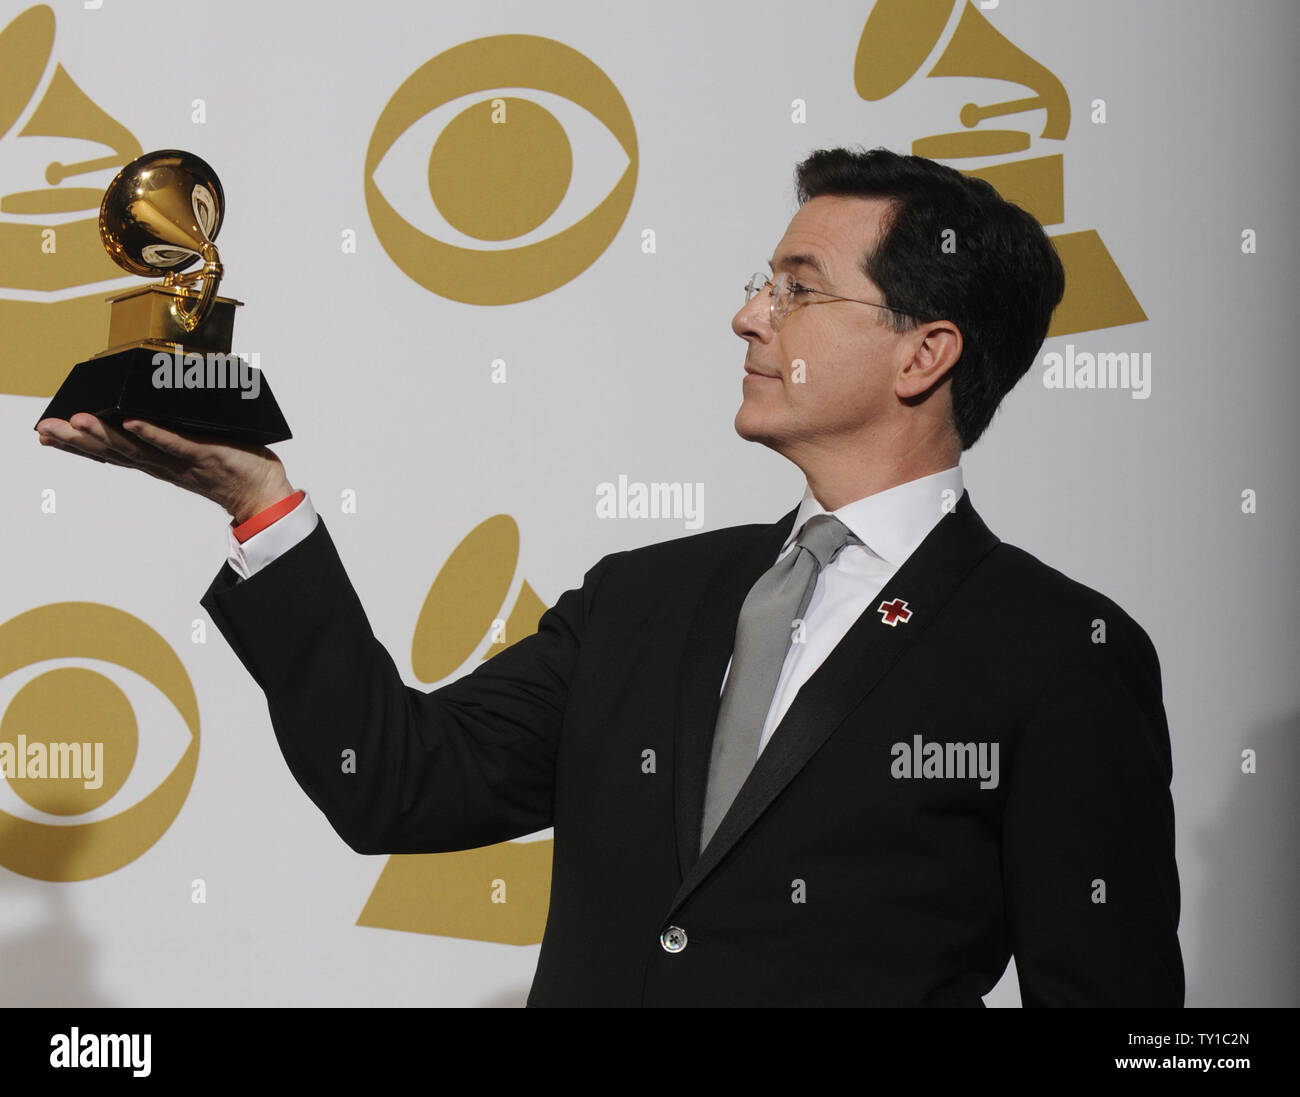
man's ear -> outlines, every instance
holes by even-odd
[[[901,341],[903,347],[911,351],[911,356],[900,371],[896,383],[896,393],[902,399],[911,399],[928,393],[947,376],[960,358],[963,347],[962,335],[956,325],[946,320],[925,322],[912,332],[904,333]]]

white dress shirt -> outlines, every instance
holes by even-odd
[[[849,542],[819,575],[805,615],[801,641],[790,645],[760,740],[760,754],[801,688],[881,592],[888,581],[962,495],[964,488],[961,466],[909,481],[826,512],[807,487],[788,538],[774,563],[790,552],[805,522],[816,514],[832,513],[863,543]],[[245,580],[312,533],[319,518],[306,494],[293,510],[240,545],[230,530],[228,563]]]
[[[810,602],[803,616],[802,641],[790,645],[760,739],[760,754],[800,690],[864,612],[868,612],[888,581],[962,495],[964,488],[961,466],[957,465],[944,471],[909,481],[826,512],[807,487],[789,536],[777,558],[777,562],[792,550],[805,521],[818,514],[833,513],[863,544],[850,541],[819,575]]]

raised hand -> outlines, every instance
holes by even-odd
[[[103,462],[136,469],[196,493],[221,505],[238,524],[293,492],[279,457],[266,447],[179,434],[140,419],[125,419],[120,429],[88,413],[76,413],[70,420],[46,419],[37,424],[40,443]]]

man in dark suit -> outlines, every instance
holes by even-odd
[[[542,617],[537,630],[457,681],[427,694],[407,687],[370,627],[325,527],[268,452],[203,445],[140,422],[120,432],[89,417],[40,424],[51,443],[162,475],[220,501],[235,519],[230,558],[202,602],[264,692],[282,752],[300,784],[351,847],[366,854],[468,849],[555,827],[551,904],[530,1005],[979,1005],[1014,955],[1025,1005],[1182,1005],[1169,737],[1156,653],[1144,631],[1115,604],[992,535],[963,489],[959,459],[1036,356],[1065,285],[1059,259],[1039,225],[983,183],[918,157],[824,150],[798,166],[800,209],[732,325],[748,346],[737,432],[794,460],[808,479],[803,501],[774,524],[726,528],[604,557]]]

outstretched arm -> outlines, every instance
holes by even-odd
[[[568,591],[541,618],[536,633],[516,642],[462,678],[429,694],[405,685],[387,651],[376,638],[322,520],[305,540],[243,582],[226,566],[201,601],[266,696],[272,724],[286,760],[299,783],[349,845],[361,853],[428,853],[470,848],[525,835],[551,825],[555,760],[570,686],[576,671],[588,607],[604,561],[594,566],[582,588]]]

